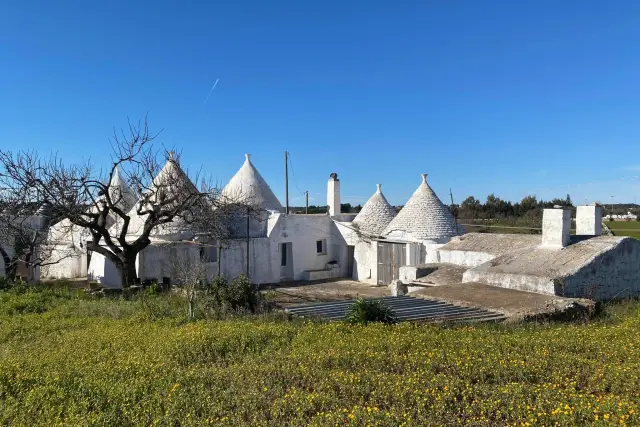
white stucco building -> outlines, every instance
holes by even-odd
[[[380,285],[387,285],[393,280],[399,278],[399,267],[406,265],[416,265],[437,260],[437,249],[454,237],[463,234],[464,230],[458,226],[450,211],[440,200],[428,184],[426,174],[422,174],[422,181],[411,197],[396,216],[395,208],[391,207],[382,193],[379,184],[377,191],[367,202],[352,223],[339,223],[346,241],[354,247],[354,265],[352,277],[357,280]]]
[[[204,259],[210,278],[219,273],[227,278],[234,278],[241,274],[247,274],[251,281],[257,284],[297,280],[314,280],[349,276],[346,243],[333,218],[327,214],[313,215],[285,215],[281,204],[247,154],[243,165],[222,190],[222,196],[234,200],[250,201],[252,205],[261,208],[258,215],[252,214],[248,220],[246,216],[239,216],[229,236],[221,241],[203,239],[191,231],[187,225],[178,220],[157,229],[151,236],[152,243],[139,254],[137,261],[138,276],[142,280],[161,280],[171,278],[172,260],[178,253]],[[119,279],[114,265],[102,256],[94,253],[91,257],[88,273],[89,277],[107,286],[120,286]],[[191,184],[176,160],[170,159],[157,179],[161,181],[163,172],[184,176],[186,186]],[[144,218],[138,218],[134,206],[129,214],[132,218],[130,229],[131,239],[136,239],[136,231],[144,222]],[[339,193],[333,198],[338,201],[338,206],[333,208],[339,211]]]
[[[380,185],[357,215],[342,213],[340,209],[341,183],[336,173],[330,174],[327,184],[327,214],[285,214],[282,205],[247,154],[243,165],[222,190],[222,197],[251,201],[259,210],[259,215],[239,216],[226,237],[219,241],[195,234],[188,224],[178,219],[155,229],[150,238],[152,243],[139,253],[136,263],[138,277],[142,280],[162,280],[172,278],[172,260],[179,255],[203,260],[210,278],[219,274],[231,279],[245,273],[254,284],[339,278],[350,278],[375,285],[387,285],[397,278],[410,285],[420,284],[422,279],[442,267],[459,273],[458,283],[476,282],[525,291],[576,297],[603,299],[640,294],[640,241],[624,237],[602,236],[602,210],[595,205],[577,207],[576,235],[570,235],[572,222],[570,210],[550,209],[544,210],[542,235],[528,235],[465,233],[429,185],[424,173],[416,190],[399,212],[385,198]],[[51,227],[60,250],[72,250],[76,255],[43,271],[43,277],[71,277],[84,275],[109,287],[120,287],[119,277],[113,264],[98,253],[86,254],[86,234],[63,223],[61,227]],[[134,194],[116,174],[111,185],[131,217],[128,239],[136,239],[144,223],[144,216],[137,216]],[[180,178],[167,190],[177,197],[186,187],[192,192],[195,188],[175,158],[170,158],[153,183],[160,183],[168,176]],[[111,218],[112,232],[117,232],[120,225],[116,218]],[[439,284],[427,280],[431,287]]]
[[[197,235],[179,218],[154,230],[150,237],[151,244],[139,253],[136,264],[139,280],[163,280],[172,276],[172,260],[179,256],[200,257],[205,263],[210,277],[220,274],[230,279],[246,273],[252,282],[259,284],[298,280],[319,280],[343,277],[383,285],[398,277],[400,267],[407,264],[413,265],[429,261],[435,249],[461,233],[448,209],[438,198],[428,184],[424,175],[416,191],[398,215],[382,193],[380,184],[358,215],[341,212],[340,181],[336,173],[330,174],[327,184],[327,214],[285,214],[282,205],[252,162],[247,154],[244,163],[220,193],[228,199],[249,201],[259,208],[259,215],[239,216],[229,235],[220,241]],[[119,276],[113,263],[100,254],[86,252],[88,233],[65,220],[49,228],[49,240],[55,244],[54,252],[67,254],[61,262],[43,268],[41,278],[63,278],[88,277],[110,287],[120,287]],[[137,197],[116,171],[110,183],[110,194],[131,217],[127,240],[136,240],[146,218],[137,214]],[[171,187],[163,187],[162,192],[174,192],[164,196],[177,196],[187,187],[191,192],[196,188],[181,168],[177,159],[170,157],[153,182],[157,185],[169,177],[173,178]],[[113,216],[108,219],[112,234],[119,232],[119,217]]]

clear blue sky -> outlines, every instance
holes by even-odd
[[[192,170],[202,167],[223,185],[242,164],[245,152],[251,153],[255,164],[284,204],[283,151],[291,151],[293,167],[290,189],[292,205],[305,203],[300,191],[309,190],[313,203],[324,204],[327,178],[332,171],[340,175],[344,201],[364,202],[379,182],[391,203],[403,204],[420,182],[420,173],[426,172],[434,189],[446,202],[450,186],[458,203],[469,194],[484,199],[489,192],[515,201],[532,192],[545,199],[570,193],[575,200],[632,201],[640,192],[640,1],[340,1],[148,1],[0,1],[0,147],[56,151],[71,163],[87,157],[106,158],[111,130],[149,113],[151,128],[163,131],[159,141],[182,150],[182,163]],[[205,100],[216,78],[219,82],[205,106]]]

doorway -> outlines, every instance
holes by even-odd
[[[399,267],[406,265],[406,248],[404,243],[378,242],[378,270],[377,281],[378,285],[388,285],[394,280],[399,279]]]
[[[279,244],[280,278],[281,281],[287,281],[294,280],[293,257],[292,246],[292,242],[287,242]]]
[[[354,277],[354,271],[355,261],[354,257],[355,251],[355,246],[348,245],[347,248],[347,277],[352,278]]]

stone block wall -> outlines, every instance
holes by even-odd
[[[602,301],[640,295],[640,241],[632,238],[625,238],[613,249],[595,257],[592,261],[568,277],[558,280],[556,286],[556,294],[562,296],[587,298]]]

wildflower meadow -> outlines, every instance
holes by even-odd
[[[321,323],[268,314],[187,320],[184,302],[172,295],[145,295],[129,300],[114,298],[91,299],[72,292],[26,291],[0,291],[0,425],[137,426],[141,425],[302,426],[410,426],[449,425],[501,426],[554,425],[639,425],[640,404],[640,310],[635,302],[608,308],[609,316],[584,323],[505,324],[445,326],[441,325]]]

